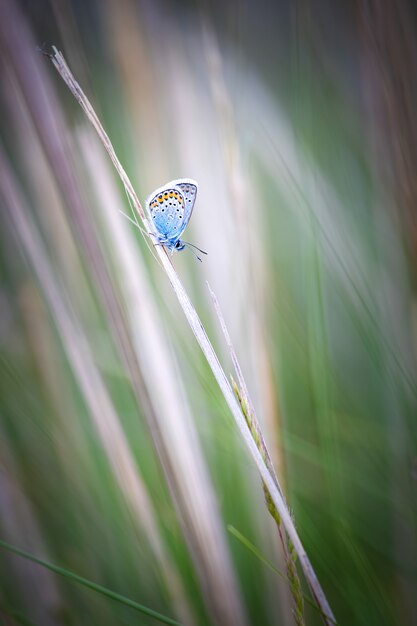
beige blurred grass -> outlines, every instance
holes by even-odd
[[[92,143],[81,137],[82,149],[95,187],[100,190],[100,203],[106,207],[107,231],[113,237],[113,249],[124,253],[116,261],[123,280],[127,312],[111,286],[111,274],[81,192],[84,187],[77,171],[71,141],[44,70],[29,54],[28,34],[25,53],[14,59],[26,105],[31,106],[35,95],[34,120],[54,177],[63,190],[83,258],[90,266],[98,300],[105,312],[114,344],[130,376],[134,391],[142,401],[147,397],[145,411],[175,501],[181,501],[180,519],[187,520],[185,537],[192,547],[195,542],[200,548],[192,553],[208,609],[216,620],[243,623],[244,618],[215,505],[208,478],[191,424],[177,372],[169,363],[171,359],[156,311],[144,295],[150,292],[145,275],[141,277],[138,260],[128,228],[117,211],[107,203],[110,196],[116,205],[116,193],[103,183],[110,175],[99,176],[103,166],[97,156],[93,159]],[[179,585],[157,533],[150,500],[137,472],[113,405],[90,348],[88,339],[69,304],[72,299],[71,291],[62,295],[27,210],[14,183],[10,169],[5,182],[9,201],[14,207],[15,229],[28,253],[53,315],[70,362],[103,446],[121,489],[144,527],[163,572],[179,615],[190,621]],[[214,152],[214,163],[223,161],[230,178],[223,179],[224,193],[206,184],[206,189],[212,189],[205,202],[219,212],[216,216],[211,209],[208,220],[222,222],[223,239],[216,241],[216,252],[231,277],[235,261],[249,273],[253,270],[251,258],[247,256],[251,248],[243,244],[255,236],[255,230],[237,232],[237,236],[243,243],[237,248],[242,258],[231,261],[228,249],[232,231],[236,236],[236,225],[246,223],[237,212],[246,208],[241,201],[247,195],[242,187],[238,164],[233,161],[239,157],[237,143],[231,128],[228,148],[233,151],[232,163],[221,148]],[[179,98],[173,83],[171,90],[179,135],[184,152],[180,159],[187,168],[187,156],[195,161],[197,137],[186,132],[189,120],[201,113],[201,101]],[[182,298],[189,313],[189,319],[226,394],[229,404],[239,420],[242,416],[205,334],[201,334],[199,321],[182,294]],[[303,565],[314,586],[317,582],[287,512],[281,507],[281,514],[298,547]],[[229,297],[229,311],[240,310],[246,288],[244,280]],[[242,421],[243,434],[262,471],[262,460]],[[178,50],[178,57],[171,55],[176,68],[185,67],[177,44],[170,40],[171,50]],[[198,168],[204,180],[210,165],[201,153]],[[227,103],[224,88],[218,86],[219,77],[214,76],[213,89]],[[177,281],[161,250],[159,256],[173,283]],[[225,217],[226,197],[237,215],[229,214],[229,226]],[[159,378],[163,381],[164,393],[159,393],[153,382]],[[52,120],[57,132],[51,135],[48,117]],[[76,287],[74,302],[84,300]],[[34,81],[26,85],[25,78],[32,71]],[[259,311],[255,309],[247,317],[257,320]],[[231,122],[230,107],[224,122],[227,127]],[[214,45],[207,42],[208,53],[213,56]],[[269,488],[272,495],[277,491],[272,481]],[[11,22],[20,20],[10,11]],[[191,80],[184,70],[183,83]],[[202,228],[202,232],[210,232],[207,223]],[[52,226],[43,219],[47,232]],[[263,480],[270,481],[267,469]],[[138,324],[139,314],[145,328]],[[61,252],[63,240],[57,240]],[[191,85],[185,92],[194,93]],[[263,337],[259,329],[254,336]],[[66,265],[64,252],[61,265]],[[223,196],[224,207],[218,199]],[[71,278],[71,269],[65,273]],[[223,111],[220,105],[220,122]]]
[[[227,403],[239,431],[241,438],[253,459],[262,478],[262,482],[289,537],[294,553],[296,553],[312,593],[326,623],[334,622],[334,618],[326,597],[322,589],[295,527],[293,519],[275,477],[271,475],[264,459],[253,438],[243,414],[221,365],[197,313],[168,257],[166,250],[162,246],[154,245],[155,250],[171,284],[187,320]],[[126,192],[145,229],[145,235],[152,235],[151,227],[129,179],[115,152],[107,134],[99,120],[91,104],[74,77],[61,53],[54,46],[52,52],[48,56],[95,129],[123,183]],[[98,251],[95,243],[89,235],[86,241],[90,249],[90,258],[94,263]],[[106,275],[104,268],[100,267],[99,279]],[[105,304],[109,304],[109,298],[105,289],[106,299]],[[80,232],[83,238],[86,223]],[[113,313],[118,309],[111,306]],[[77,220],[81,219],[78,213]],[[113,305],[111,297],[110,304]]]
[[[136,385],[137,400],[146,413],[173,498],[181,509],[178,517],[184,521],[184,535],[189,542],[208,608],[214,619],[231,623],[245,623],[227,552],[225,541],[216,514],[214,497],[208,498],[208,494],[212,489],[198,449],[198,444],[187,409],[185,398],[178,385],[178,371],[169,372],[169,363],[172,359],[161,338],[162,324],[158,324],[157,311],[150,301],[150,287],[145,276],[140,275],[140,264],[129,229],[130,225],[119,216],[116,190],[111,187],[111,176],[98,155],[90,136],[90,143],[85,137],[83,143],[92,179],[99,177],[102,206],[108,221],[106,225],[112,238],[119,237],[113,244],[122,254],[117,263],[122,264],[125,278],[125,307],[130,313],[131,344],[139,346],[139,353],[149,382],[153,385],[155,380],[162,380],[166,394],[161,394],[157,386],[147,412],[142,402],[147,394]],[[60,299],[58,287],[47,270],[48,260],[42,257],[41,241],[30,242],[29,232],[35,237],[35,224],[22,221],[17,229],[20,234],[25,233],[24,245],[30,251],[32,264],[37,270],[50,307],[55,311],[55,318],[79,384],[83,390],[90,413],[120,487],[145,533],[158,561],[179,617],[186,623],[194,623],[190,608],[186,603],[181,586],[157,531],[158,524],[153,517],[151,501],[141,480],[102,379],[89,350],[89,342],[78,325],[72,326],[64,302]],[[58,207],[40,195],[38,199],[46,232],[51,234],[56,253],[61,259],[63,275],[70,278],[69,293],[70,301],[84,308],[88,294],[82,292],[82,283],[73,284],[73,277],[80,274],[71,264],[73,244],[64,225],[64,239],[44,215],[48,206],[53,206],[55,216],[59,216]],[[33,134],[26,134],[26,154],[32,154],[39,148]],[[15,219],[25,220],[25,214],[17,208],[14,213]],[[38,174],[32,163],[31,173],[37,181],[43,180]],[[36,160],[41,173],[44,162],[39,153]],[[109,181],[106,187],[102,178],[103,170]],[[183,480],[185,476],[195,478],[192,482]],[[193,545],[200,545],[200,550],[193,550]],[[16,208],[22,203],[15,198]],[[48,192],[48,186],[38,188]],[[85,320],[91,324],[91,314]],[[111,197],[114,201],[113,206],[108,203]],[[18,119],[17,127],[23,128]],[[87,213],[83,219],[89,220]]]
[[[140,476],[106,386],[96,365],[90,348],[88,339],[69,304],[66,296],[62,294],[49,260],[44,250],[35,225],[13,180],[12,174],[2,154],[1,161],[3,175],[2,190],[10,208],[16,233],[23,245],[41,286],[43,294],[54,318],[64,349],[96,430],[116,479],[139,527],[143,531],[158,565],[179,617],[186,623],[193,623],[190,610],[185,599],[184,591],[166,549],[161,540],[151,501],[147,489]]]
[[[176,509],[178,517],[182,524],[184,537],[189,547],[209,609],[215,621],[241,624],[245,623],[244,611],[239,595],[230,560],[213,488],[204,459],[187,400],[183,381],[154,299],[149,277],[143,269],[143,261],[139,255],[131,224],[121,215],[123,209],[118,192],[112,180],[112,173],[95,138],[87,128],[78,134],[81,150],[93,188],[97,191],[97,221],[102,223],[104,234],[112,251],[115,275],[120,277],[120,295],[128,313],[129,331],[153,410],[145,414]],[[140,406],[143,394],[137,389],[136,400]]]
[[[218,295],[280,479],[285,487],[297,459],[307,460],[325,476],[323,483],[303,481],[297,496],[310,497],[315,489],[321,507],[324,493],[337,495],[330,509],[337,516],[352,467],[339,461],[347,442],[363,447],[363,436],[350,430],[351,407],[346,405],[344,420],[332,408],[332,396],[341,385],[340,374],[332,368],[330,348],[343,346],[345,327],[321,317],[320,307],[326,295],[323,283],[334,284],[365,332],[375,329],[384,370],[386,411],[399,416],[400,410],[393,381],[409,396],[413,381],[415,342],[408,341],[407,312],[411,296],[400,239],[388,208],[390,200],[381,193],[375,206],[376,248],[363,242],[359,226],[350,216],[349,198],[343,198],[311,157],[300,148],[287,115],[250,66],[242,67],[231,49],[219,46],[208,22],[194,21],[188,31],[177,17],[125,3],[106,2],[102,14],[112,71],[107,76],[113,100],[105,103],[111,130],[123,147],[123,162],[141,198],[168,179],[191,175],[201,183],[198,202],[186,238],[208,250],[210,256],[201,266],[185,253],[174,256],[174,263],[210,327],[212,312],[204,285],[207,278]],[[214,623],[243,623],[249,621],[243,583],[225,536],[222,508],[211,476],[220,451],[207,455],[201,436],[219,437],[209,393],[196,402],[195,381],[208,376],[199,356],[194,356],[182,316],[163,273],[136,238],[137,233],[118,211],[128,206],[91,131],[68,101],[55,99],[52,77],[39,56],[32,65],[34,41],[27,47],[23,27],[15,60],[18,64],[23,46],[33,76],[40,76],[39,85],[48,90],[46,99],[28,88],[26,105],[10,62],[5,97],[14,128],[19,174],[27,191],[24,219],[32,215],[26,236],[42,235],[36,249],[47,255],[61,307],[51,316],[65,341],[64,354],[69,355],[107,457],[120,487],[149,543],[170,592],[173,609],[187,624],[195,621],[193,597],[171,555],[152,484],[145,484],[121,423],[125,416],[117,414],[108,383],[109,371],[131,386],[137,419],[146,419],[157,453],[209,618]],[[318,444],[292,432],[283,443],[280,413],[289,421],[298,417],[287,413],[286,394],[278,396],[277,385],[287,373],[279,342],[294,336],[294,355],[307,352],[319,418],[313,415],[304,428],[318,427]],[[297,226],[297,245],[303,251],[300,288],[308,287],[306,319],[297,318],[293,287],[273,264],[280,252],[271,230],[271,214],[286,211]],[[26,328],[30,331],[33,310],[31,352],[43,371],[43,387],[62,423],[77,407],[53,358],[44,360],[41,326],[48,323],[35,304],[27,306]],[[259,482],[239,450],[240,474],[251,526],[263,551],[279,559],[274,528],[260,510]],[[292,622],[290,601],[285,586],[265,575],[262,598],[271,622]],[[77,36],[56,6],[65,51],[78,78],[87,83],[86,61]],[[69,451],[58,445],[66,473],[71,474],[71,456],[85,453],[76,422],[54,425],[54,437],[70,442]],[[403,449],[406,429],[397,421],[391,442],[398,454]],[[227,349],[212,323],[217,354],[228,364]],[[80,197],[74,201],[71,187],[59,174],[68,166]],[[46,146],[40,141],[49,131],[52,118],[59,140]],[[319,547],[321,528],[300,528]],[[368,425],[371,440],[382,447],[380,432]],[[164,37],[151,37],[155,15]],[[282,452],[285,444],[287,458],[296,449],[291,468],[286,466]],[[403,553],[411,545],[397,532]],[[64,156],[54,159],[62,136]],[[279,327],[274,327],[274,308],[279,311]],[[59,115],[64,101],[71,116]],[[83,480],[74,470],[74,485]],[[320,562],[319,549],[310,556]],[[155,97],[163,85],[164,98]],[[55,360],[63,358],[56,346]],[[196,377],[186,376],[196,366]],[[93,398],[96,383],[100,394]],[[299,380],[300,394],[306,392]]]

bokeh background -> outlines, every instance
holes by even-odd
[[[0,538],[188,625],[293,625],[289,585],[229,530],[232,525],[275,567],[285,573],[277,532],[265,506],[260,479],[240,439],[225,402],[162,270],[139,232],[120,212],[131,214],[126,194],[91,126],[47,58],[35,49],[46,41],[61,50],[97,112],[141,200],[171,178],[190,177],[199,181],[198,199],[185,238],[209,252],[201,265],[187,249],[172,258],[227,373],[232,367],[206,285],[207,280],[217,295],[280,479],[300,535],[339,624],[374,625],[417,624],[417,482],[416,279],[417,242],[416,13],[412,2],[366,0],[339,2],[300,0],[227,2],[4,0],[0,1],[0,196],[1,200],[0,373]],[[0,618],[3,624],[149,624],[158,622],[3,550],[0,559]],[[320,615],[306,604],[305,624],[320,624]]]

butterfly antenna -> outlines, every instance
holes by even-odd
[[[196,252],[190,248],[190,250],[199,261],[202,262],[202,259],[198,256]]]
[[[183,243],[187,245],[196,249],[203,254],[207,255],[209,254],[195,245],[190,243],[183,240],[182,239],[182,243]]]

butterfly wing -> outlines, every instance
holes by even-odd
[[[171,182],[177,187],[181,190],[185,200],[185,214],[184,218],[185,222],[185,226],[187,225],[192,213],[194,206],[196,198],[197,192],[197,185],[196,181],[189,179],[180,179]]]
[[[174,244],[178,241],[182,233],[186,227],[191,216],[195,202],[197,191],[197,185],[196,181],[189,179],[177,179],[156,190],[146,201],[146,206],[151,222],[159,235],[164,239],[169,241]]]
[[[146,205],[151,222],[161,239],[174,243],[178,240],[186,225],[185,214],[185,199],[179,188],[173,187],[170,184],[158,190],[147,200]]]

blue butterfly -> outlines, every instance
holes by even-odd
[[[171,181],[162,187],[155,190],[146,200],[146,209],[149,216],[157,237],[158,243],[168,248],[171,252],[183,250],[185,246],[189,246],[198,250],[204,254],[208,254],[194,245],[179,239],[185,229],[190,219],[194,207],[198,186],[196,181],[185,178]],[[198,260],[202,261],[199,256],[194,252]]]

